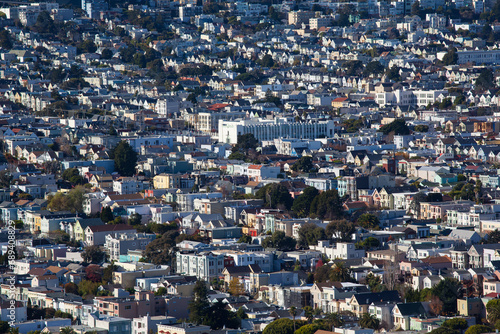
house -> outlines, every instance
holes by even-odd
[[[426,317],[428,314],[428,307],[429,303],[425,302],[417,302],[413,303],[400,303],[395,305],[392,311],[393,321],[393,325],[400,330],[410,330],[410,322],[412,317]]]
[[[372,292],[354,294],[348,301],[348,305],[350,305],[349,311],[353,312],[358,317],[365,313],[368,313],[368,308],[372,303],[381,302],[400,302],[401,300],[398,292],[394,290],[385,291],[378,293],[370,293]]]
[[[104,245],[106,240],[106,235],[113,233],[125,233],[132,234],[137,232],[136,229],[129,225],[123,224],[117,224],[115,225],[100,225],[88,226],[85,230],[85,243],[90,246],[95,245]]]

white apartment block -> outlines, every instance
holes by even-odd
[[[252,133],[259,142],[273,140],[279,138],[285,138],[314,139],[324,137],[332,137],[334,134],[334,124],[333,120],[321,121],[298,122],[291,118],[280,117],[273,120],[262,119],[252,120],[246,120],[242,119],[233,121],[220,120],[218,128],[219,134],[219,142],[231,144],[236,144],[238,135]]]
[[[478,65],[485,64],[500,64],[500,50],[474,50],[466,51],[468,50],[457,51],[458,59],[457,64],[474,63]]]
[[[447,96],[447,91],[443,90],[430,90],[426,91],[420,90],[416,91],[412,90],[397,90],[392,92],[376,93],[376,102],[382,106],[389,105],[412,106],[426,106],[430,103],[432,104],[439,100],[440,95]]]
[[[177,274],[196,276],[198,279],[208,281],[213,278],[221,276],[224,266],[224,255],[222,254],[217,255],[211,252],[191,253],[185,253],[177,252],[176,256]]]

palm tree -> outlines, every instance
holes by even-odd
[[[359,325],[363,328],[370,328],[376,330],[378,329],[380,325],[380,321],[373,315],[368,314],[370,313],[364,313],[360,319],[359,321]]]
[[[326,315],[325,319],[326,319],[329,325],[329,327],[340,327],[344,325],[344,321],[339,313],[335,312],[336,313],[331,313]]]
[[[297,314],[297,310],[295,306],[291,306],[293,307],[290,307],[289,312],[293,319],[294,333],[296,329],[295,328],[295,318]]]
[[[75,330],[73,328],[69,327],[63,327],[65,328],[61,328],[59,333],[62,334],[76,334]]]
[[[303,308],[304,312],[304,316],[306,317],[308,322],[311,324],[314,318],[314,311],[312,307],[311,306],[307,306]]]

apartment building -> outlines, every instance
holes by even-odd
[[[177,252],[176,255],[177,274],[196,276],[200,280],[210,281],[212,278],[221,276],[224,266],[225,254],[216,254],[211,252],[189,253]]]
[[[105,236],[105,242],[104,247],[109,257],[110,261],[120,261],[120,255],[126,255],[129,250],[145,250],[148,244],[154,240],[156,236],[155,234],[149,234],[143,233],[129,234],[113,233]]]

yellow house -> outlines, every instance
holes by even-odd
[[[153,178],[153,185],[155,189],[165,189],[176,188],[180,188],[180,184],[181,176],[180,174],[169,174],[163,173],[158,175]]]

